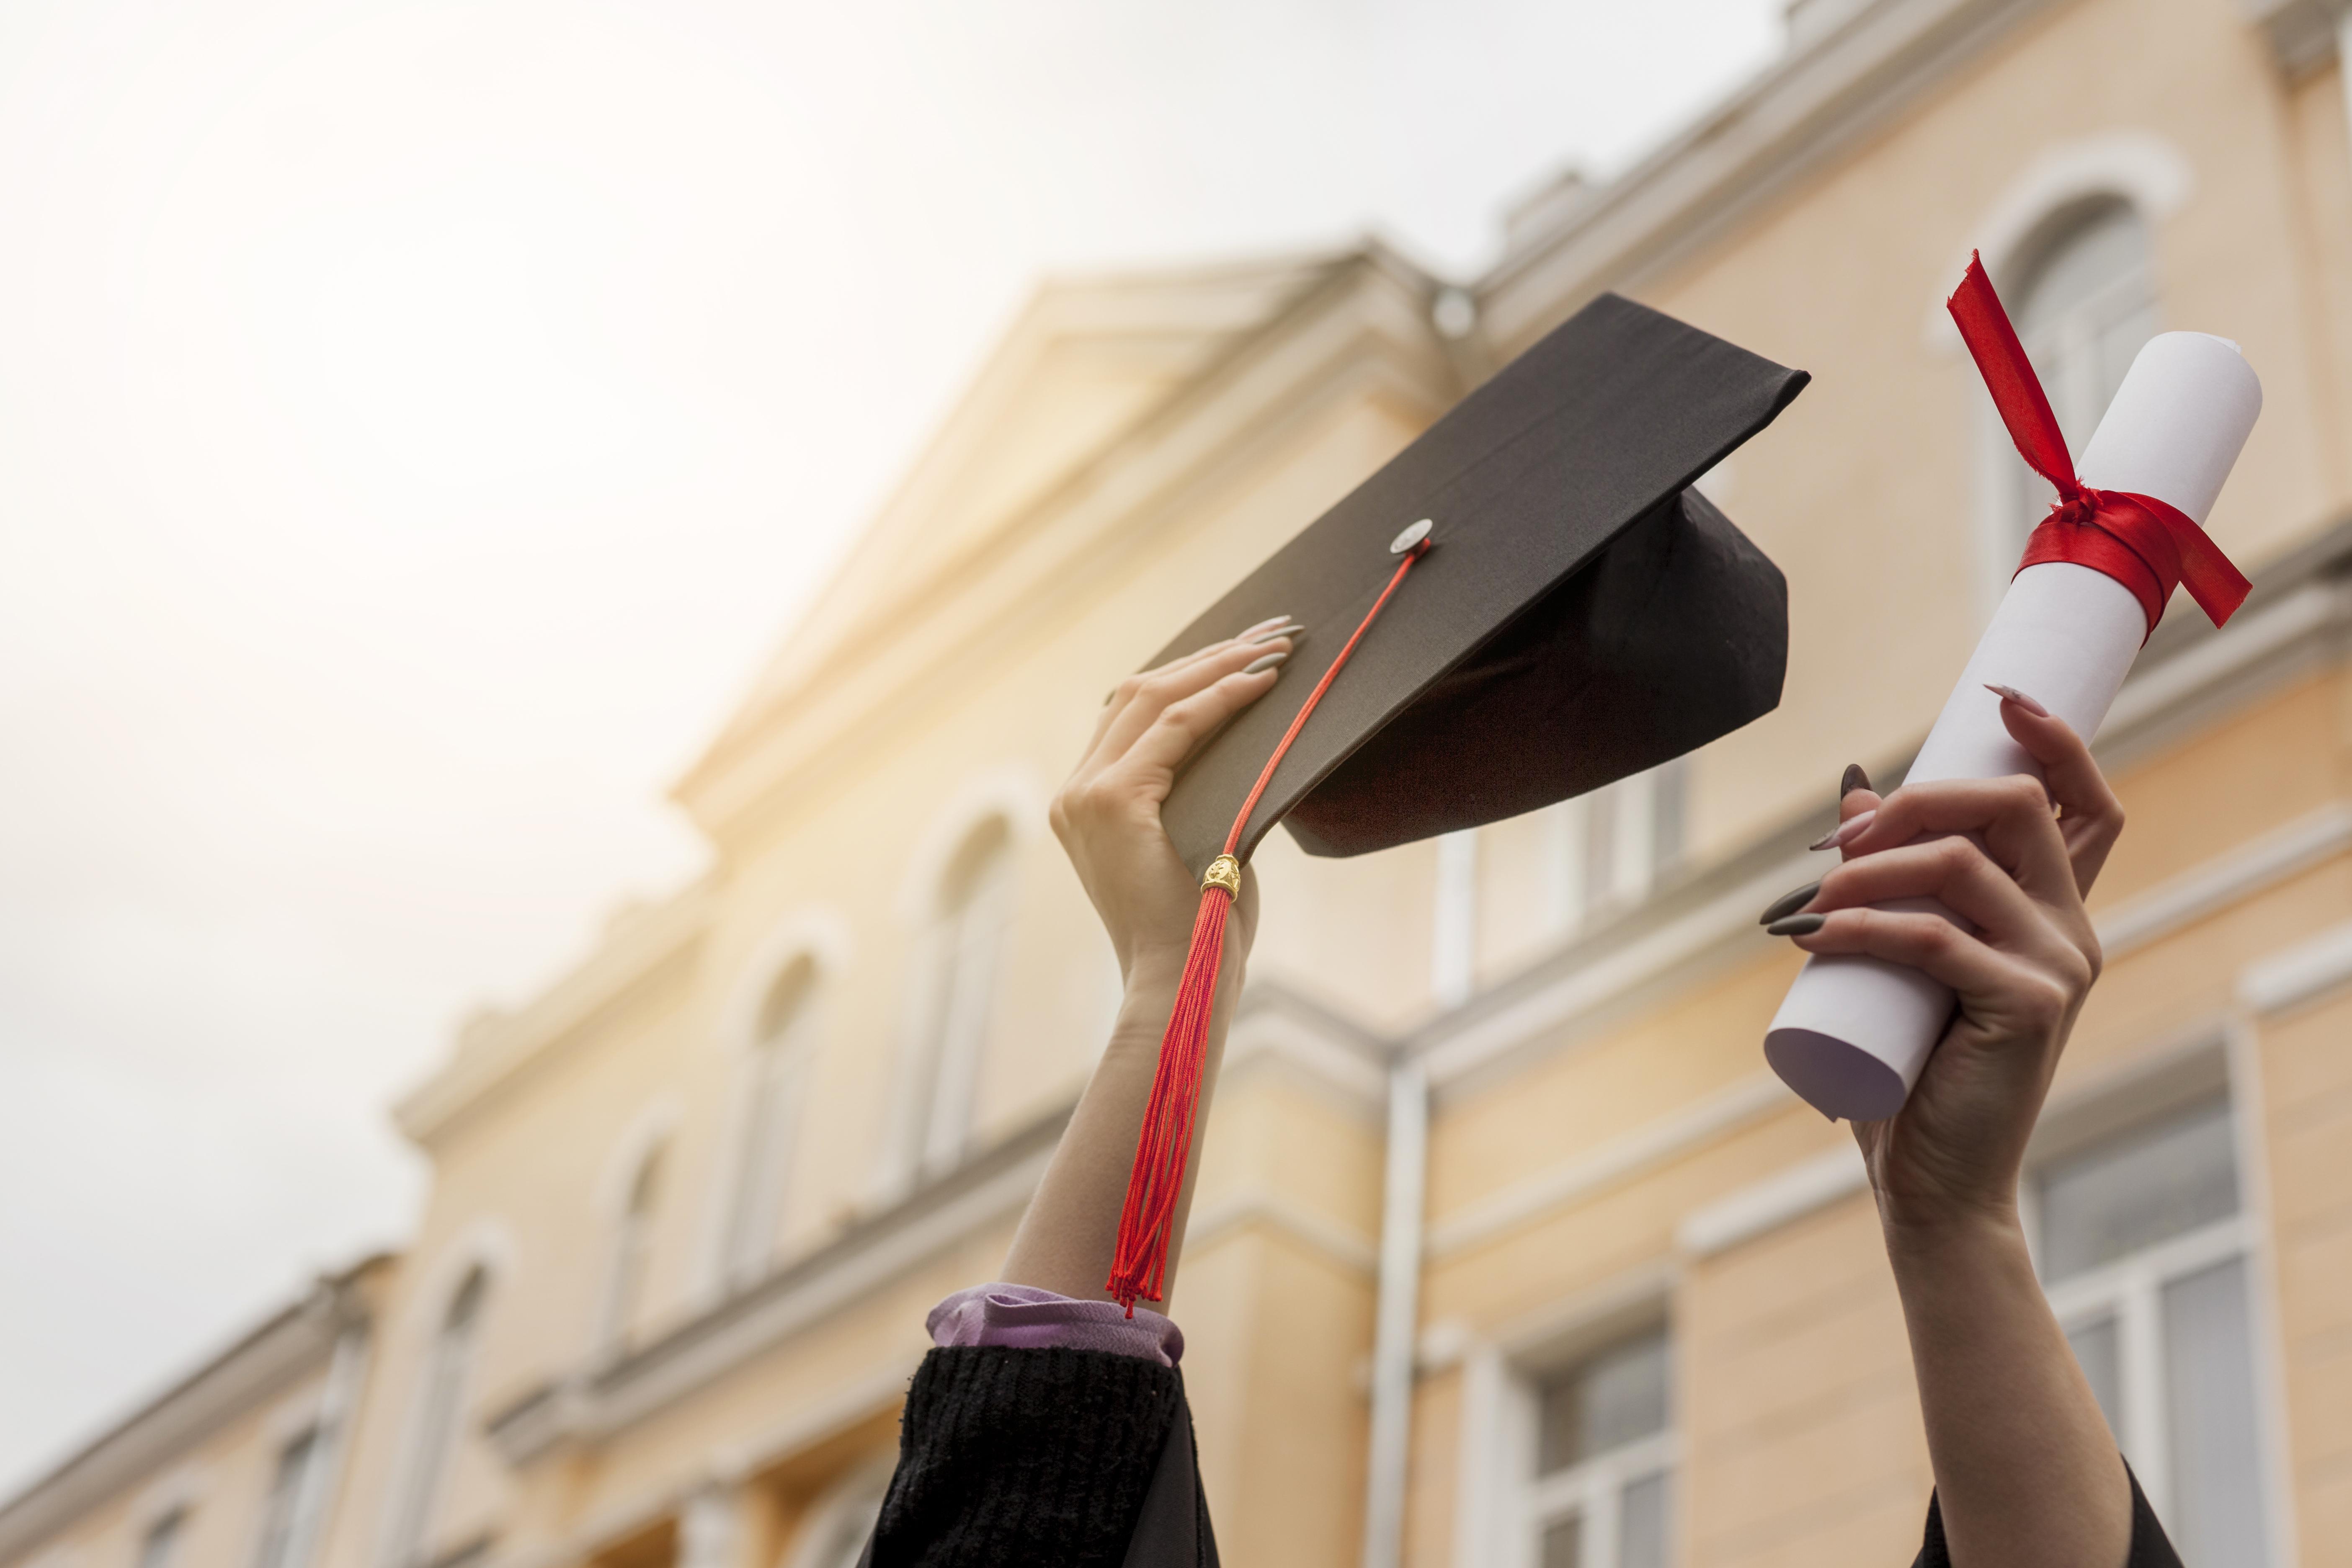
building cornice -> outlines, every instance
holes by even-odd
[[[1132,559],[1233,483],[1249,459],[1347,397],[1370,392],[1433,420],[1461,395],[1461,377],[1428,318],[1433,281],[1381,247],[1369,246],[1334,263],[1328,274],[1046,490],[874,609],[803,677],[737,721],[674,792],[709,835],[722,839],[756,813],[775,809],[854,764],[864,744],[903,731],[909,710],[957,689],[956,672],[1007,645],[1040,636],[1039,606],[1085,603],[1074,591]]]
[[[619,1358],[581,1369],[530,1390],[488,1417],[486,1433],[510,1465],[522,1466],[563,1447],[593,1444],[673,1405],[962,1242],[976,1230],[1016,1215],[1033,1193],[1075,1104],[1066,1103],[750,1288],[688,1319]]]
[[[218,1429],[276,1399],[305,1376],[324,1373],[342,1335],[369,1322],[373,1280],[392,1261],[381,1255],[315,1283],[312,1289],[0,1505],[0,1563],[23,1559],[47,1539],[110,1497],[143,1483]]]
[[[1013,1215],[1027,1204],[1076,1102],[1064,1103],[758,1284],[693,1315],[619,1359],[583,1367],[529,1390],[488,1418],[486,1430],[509,1462],[521,1467],[562,1447],[593,1443],[690,1394],[963,1241],[975,1230]],[[1376,1037],[1286,986],[1263,981],[1247,985],[1235,1011],[1225,1071],[1231,1077],[1275,1069],[1349,1108],[1384,1092],[1385,1046]],[[1253,1189],[1194,1222],[1196,1246],[1220,1228],[1270,1223],[1351,1268],[1363,1264],[1372,1244],[1343,1227]]]
[[[1668,886],[1622,919],[1556,950],[1406,1037],[1402,1049],[1423,1059],[1441,1105],[1491,1088],[1533,1059],[1597,1035],[1650,1006],[1741,964],[1764,961],[1778,949],[1755,925],[1755,912],[1778,893],[1820,875],[1833,860],[1803,847],[1832,822],[1833,808],[1826,805],[1762,835],[1738,854]],[[2110,770],[2171,746],[2279,687],[2343,659],[2352,631],[2352,520],[2347,520],[2258,573],[2247,604],[2224,629],[2189,614],[2168,617],[2144,651],[2095,742],[2095,752]],[[2352,809],[2330,805],[2255,837],[2173,879],[2096,913],[2101,940],[2117,957],[2352,847]]]
[[[536,1066],[669,963],[688,955],[708,928],[716,899],[711,884],[697,881],[656,906],[625,913],[614,921],[591,953],[516,1014],[480,1013],[461,1029],[457,1049],[447,1061],[394,1104],[394,1122],[410,1140],[427,1145],[446,1131],[463,1114]]]
[[[1634,288],[1731,231],[1808,175],[1917,104],[1927,89],[1958,72],[2017,25],[2046,8],[2052,0],[1874,0],[1801,42],[1770,68],[1613,182],[1561,205],[1556,226],[1536,234],[1504,258],[1477,289],[1484,328],[1506,360],[1604,289]]]

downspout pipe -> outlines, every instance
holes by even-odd
[[[1429,1106],[1426,1070],[1419,1061],[1400,1057],[1390,1068],[1383,1212],[1380,1252],[1362,1568],[1400,1568],[1416,1353],[1419,1277],[1422,1259]]]

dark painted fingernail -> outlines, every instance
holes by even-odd
[[[1243,629],[1240,633],[1235,634],[1236,640],[1250,640],[1256,634],[1268,628],[1285,624],[1290,620],[1290,616],[1285,614],[1269,617]]]
[[[1289,656],[1287,652],[1273,652],[1262,656],[1244,668],[1240,673],[1249,675],[1273,669],[1285,662]]]
[[[1825,923],[1826,916],[1818,912],[1791,915],[1772,922],[1767,928],[1767,934],[1777,937],[1794,937],[1809,935],[1818,931]]]
[[[1296,640],[1302,637],[1306,628],[1296,622],[1274,627],[1247,637],[1244,641],[1252,645],[1262,644],[1277,638],[1287,637]]]
[[[2046,718],[2050,716],[2049,710],[2039,701],[2011,687],[1987,682],[1987,689],[2004,700],[2017,704],[2034,716]]]
[[[1115,688],[1106,693],[1101,705],[1107,706],[1117,697],[1117,689]]]
[[[1809,846],[1809,849],[1816,851],[1842,847],[1864,833],[1877,815],[1875,810],[1864,812],[1845,820],[1841,825]]]
[[[1803,908],[1818,892],[1822,884],[1818,879],[1785,894],[1772,901],[1759,917],[1759,923],[1769,925]]]
[[[1864,769],[1859,763],[1850,763],[1846,767],[1842,777],[1839,793],[1841,798],[1857,790],[1868,790],[1872,788],[1871,781]]]

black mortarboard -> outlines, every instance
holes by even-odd
[[[1219,853],[1237,810],[1324,667],[1361,620],[1394,570],[1391,541],[1416,520],[1432,520],[1431,549],[1366,636],[1282,761],[1239,840],[1243,859],[1277,820],[1313,855],[1351,856],[1517,815],[1656,765],[1742,726],[1778,704],[1786,656],[1786,592],[1780,571],[1709,502],[1686,486],[1776,417],[1810,378],[1623,298],[1603,294],[1507,365],[1180,633],[1150,662],[1155,666],[1284,613],[1307,627],[1286,679],[1239,717],[1189,763],[1161,813],[1178,850],[1197,873]]]
[[[1150,663],[1155,667],[1286,613],[1306,627],[1291,673],[1202,747],[1177,781],[1160,814],[1179,852],[1202,880],[1202,900],[1146,1110],[1107,1289],[1118,1300],[1158,1299],[1188,1151],[1230,900],[1240,889],[1239,865],[1277,820],[1315,855],[1355,855],[1523,813],[1664,763],[1741,726],[1777,705],[1786,661],[1786,590],[1779,570],[1689,485],[1782,411],[1809,378],[1629,300],[1604,294],[1512,362],[1176,637]]]

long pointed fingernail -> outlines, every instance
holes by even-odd
[[[1240,673],[1249,675],[1273,669],[1286,661],[1290,655],[1286,651],[1276,651],[1262,656],[1245,667]]]
[[[1286,613],[1269,617],[1243,629],[1236,637],[1236,640],[1252,640],[1255,634],[1288,622],[1291,618]]]
[[[1794,937],[1813,934],[1825,924],[1826,916],[1819,913],[1793,914],[1771,923],[1767,927],[1767,935],[1778,937]]]
[[[1864,812],[1844,821],[1832,830],[1809,846],[1809,849],[1816,851],[1843,847],[1863,834],[1875,818],[1876,810]]]
[[[1858,789],[1868,790],[1872,788],[1871,780],[1860,763],[1849,763],[1842,775],[1839,794],[1841,797]]]
[[[1986,683],[1986,688],[2005,700],[2013,702],[2036,717],[2050,717],[2049,710],[2041,702],[2011,687],[1992,683]]]
[[[1295,640],[1303,636],[1306,628],[1297,623],[1288,623],[1248,637],[1244,639],[1246,643],[1255,645],[1283,637],[1288,637]]]
[[[1815,880],[1781,896],[1771,902],[1759,917],[1759,923],[1769,925],[1803,908],[1819,891],[1822,885],[1819,880]]]

